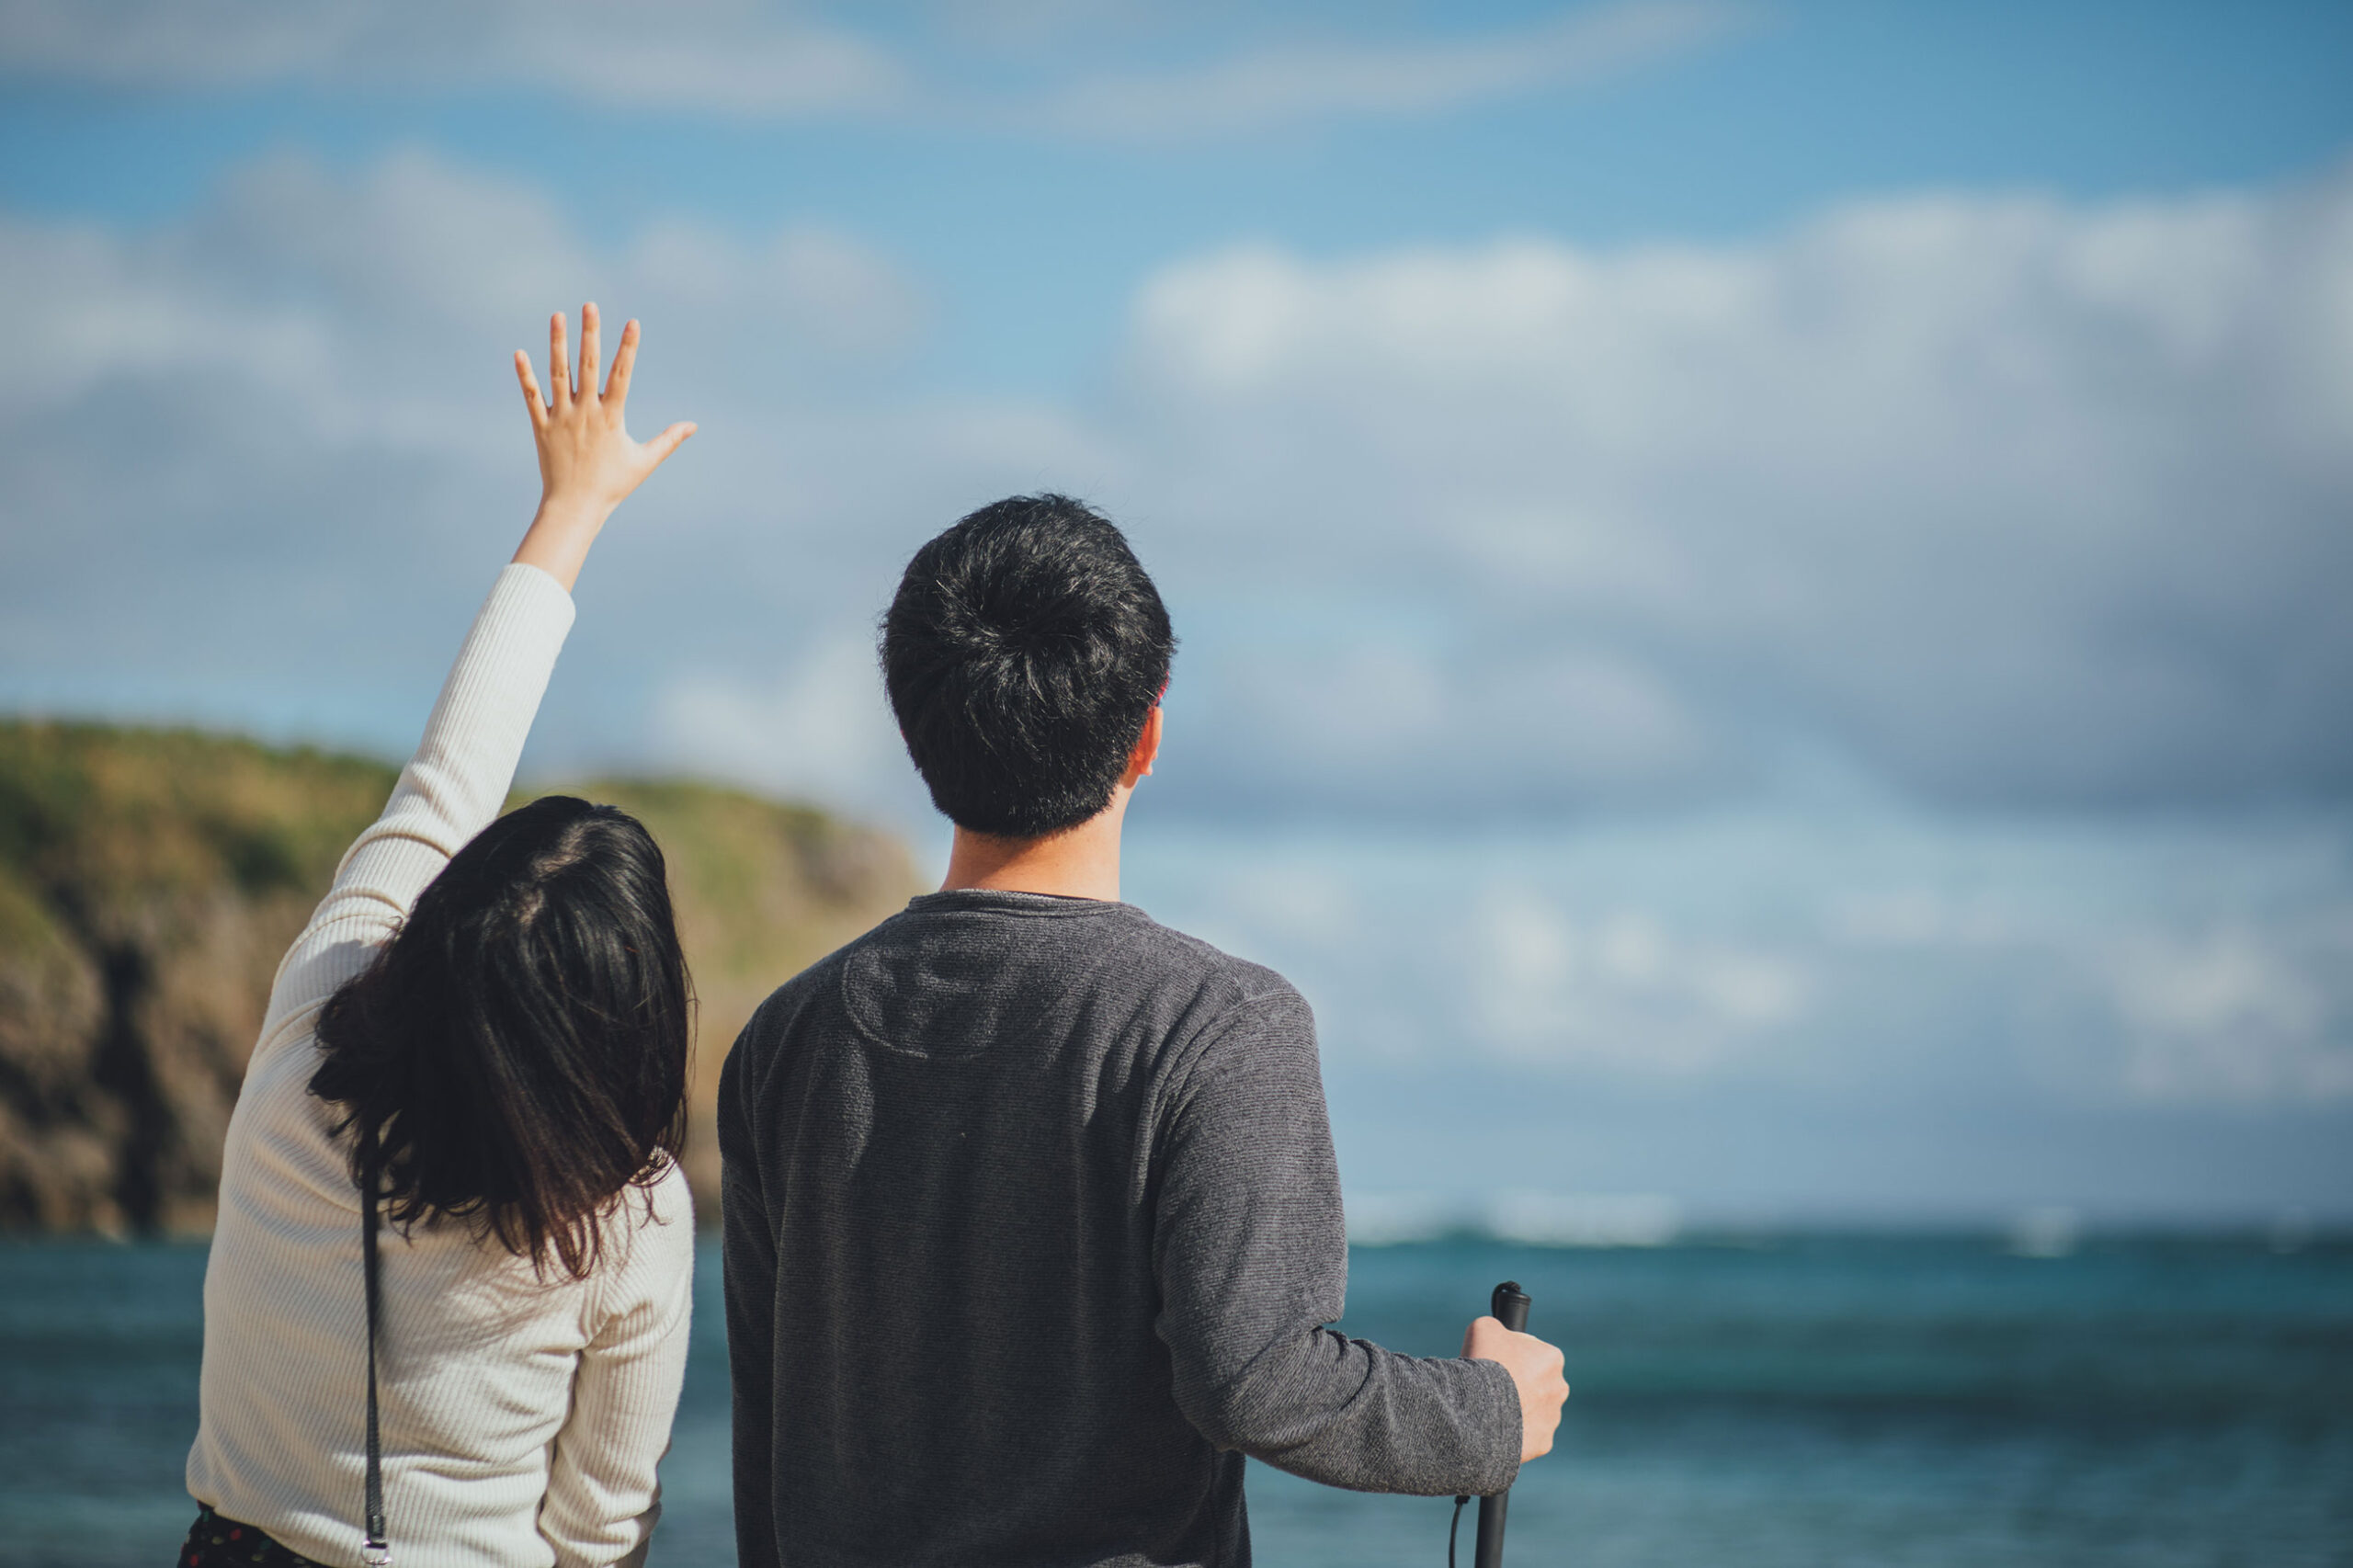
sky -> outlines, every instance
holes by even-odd
[[[0,256],[16,347],[0,394],[0,709],[202,724],[400,755],[475,600],[531,506],[535,474],[506,357],[585,298],[646,324],[632,422],[702,428],[607,533],[528,766],[537,776],[683,771],[817,800],[942,846],[872,674],[872,625],[908,552],[968,508],[1012,491],[1066,490],[1119,518],[1168,597],[1181,639],[1165,760],[1132,814],[1127,894],[1163,918],[1286,971],[1316,1005],[1344,1175],[1360,1213],[1682,1214],[1693,1222],[1990,1221],[2068,1208],[2094,1221],[2353,1220],[2353,12],[2338,5],[1146,4],[1137,0],[957,0],[824,8],[709,0],[669,6],[0,1]]]

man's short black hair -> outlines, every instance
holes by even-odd
[[[1038,837],[1086,822],[1105,809],[1167,679],[1176,641],[1162,599],[1118,528],[1076,499],[1048,494],[999,500],[969,515],[925,545],[910,562],[882,626],[881,658],[887,691],[912,758],[939,811],[966,830],[1012,837]]]

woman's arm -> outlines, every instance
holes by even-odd
[[[517,369],[530,416],[543,483],[540,505],[510,566],[500,574],[459,654],[422,738],[381,817],[347,851],[330,890],[278,970],[257,1052],[287,1034],[287,1027],[361,971],[456,851],[495,817],[510,787],[519,756],[574,614],[569,590],[606,519],[695,428],[676,424],[647,443],[633,442],[625,431],[624,408],[640,334],[636,321],[626,324],[608,385],[597,392],[598,320],[592,303],[584,307],[579,380],[570,375],[563,315],[551,318],[551,400],[543,400],[527,356],[517,351]]]
[[[558,1568],[639,1562],[659,1514],[658,1465],[667,1449],[690,1343],[695,1224],[683,1175],[675,1172],[651,1193],[628,1192],[620,1212],[607,1221],[628,1255],[608,1261],[593,1285],[604,1318],[579,1356],[573,1381],[571,1407],[551,1449],[547,1489],[539,1517],[539,1531],[553,1550]],[[657,1218],[644,1219],[649,1203]]]

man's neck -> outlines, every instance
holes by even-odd
[[[1120,900],[1120,838],[1127,792],[1123,788],[1102,813],[1072,828],[1039,838],[1014,838],[985,835],[957,827],[942,892],[968,889],[1021,892],[1113,902]]]

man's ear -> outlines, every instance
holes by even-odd
[[[1141,778],[1152,774],[1161,743],[1163,732],[1163,709],[1156,704],[1149,712],[1130,757],[1122,780],[1122,784],[1131,788]]]

